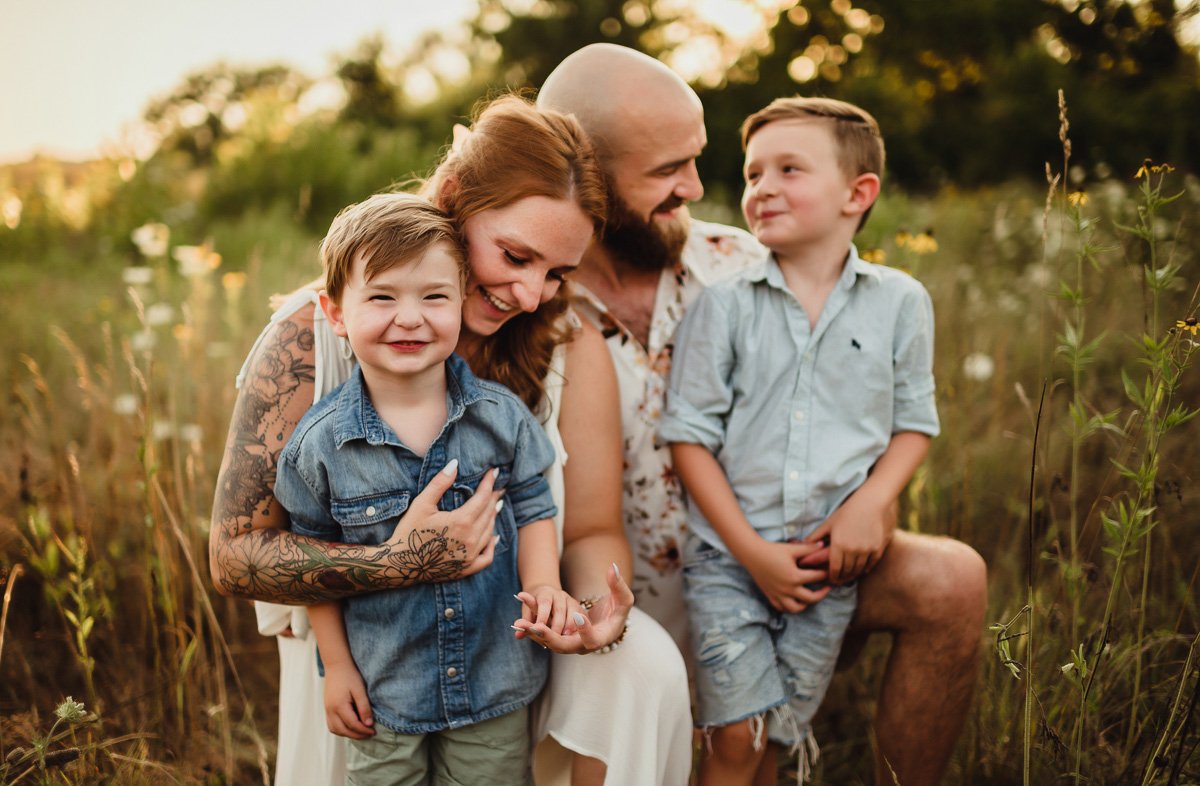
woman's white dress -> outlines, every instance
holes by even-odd
[[[687,678],[683,659],[668,632],[636,606],[629,615],[629,631],[621,646],[608,654],[553,655],[548,685],[534,707],[534,731],[537,741],[549,737],[534,753],[537,786],[568,785],[570,757],[562,748],[605,762],[607,786],[681,786],[687,782],[691,767],[692,731]],[[279,734],[275,786],[343,786],[345,773],[343,741],[326,730],[322,678],[317,674],[315,636],[310,631],[304,607],[255,602],[259,631],[272,636],[290,626],[294,637],[278,637],[281,664]],[[272,324],[306,307],[313,308],[315,348],[314,403],[347,378],[354,364],[344,341],[334,334],[318,304],[316,292],[298,291],[272,316]],[[562,544],[565,448],[558,426],[565,367],[565,345],[557,347],[546,382],[546,396],[540,411],[544,428],[556,450],[558,461],[545,473],[559,510],[555,525]],[[240,386],[250,361],[237,376]]]

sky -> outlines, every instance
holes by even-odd
[[[426,29],[451,26],[474,10],[474,0],[0,0],[0,164],[24,160],[38,152],[70,159],[92,158],[120,137],[123,128],[137,119],[151,97],[168,93],[189,73],[219,61],[251,66],[283,61],[315,77],[331,73],[335,54],[348,52],[367,35],[381,33],[389,47],[399,49]]]

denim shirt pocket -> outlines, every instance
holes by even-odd
[[[400,517],[406,512],[410,502],[411,494],[407,489],[344,500],[331,500],[331,515],[341,526],[344,542],[361,545],[378,545],[391,536]]]
[[[466,503],[476,491],[488,468],[477,473],[458,476],[449,493],[450,509],[456,509]],[[507,503],[496,516],[494,530],[499,539],[495,549],[497,554],[513,548],[516,541],[516,526],[510,507]],[[506,488],[511,480],[512,462],[495,466],[499,469],[499,474],[492,488],[498,490]]]

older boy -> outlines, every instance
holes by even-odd
[[[495,472],[495,488],[507,488],[496,522],[498,542],[491,567],[460,580],[361,595],[344,602],[332,601],[308,609],[326,671],[326,711],[331,732],[353,739],[347,752],[348,782],[355,785],[458,781],[485,773],[492,784],[525,784],[529,767],[528,704],[539,694],[546,677],[546,653],[511,633],[515,593],[558,633],[565,629],[565,610],[578,609],[560,587],[553,502],[543,473],[555,454],[541,427],[517,397],[502,386],[475,378],[462,360],[452,354],[459,337],[466,262],[450,219],[424,200],[411,195],[387,193],[346,208],[335,220],[321,248],[326,277],[320,303],[335,333],[347,339],[359,363],[349,380],[315,405],[300,422],[280,457],[275,495],[290,513],[293,531],[310,537],[371,546],[386,540],[411,499],[439,470],[451,474],[458,458],[457,482],[442,504],[452,509],[464,503],[486,471]],[[407,562],[393,564],[397,571],[426,572],[439,563],[438,541],[422,543],[414,536]]]
[[[802,777],[816,754],[810,723],[831,679],[842,639],[854,613],[856,588],[842,579],[860,575],[883,556],[890,508],[926,454],[930,438],[938,433],[932,372],[932,307],[926,290],[908,275],[862,262],[851,242],[878,195],[885,151],[874,118],[857,107],[830,99],[780,99],[746,120],[741,134],[746,152],[743,210],[750,228],[771,253],[762,263],[730,281],[707,288],[680,325],[661,438],[671,443],[675,466],[689,494],[689,539],[685,547],[685,585],[697,667],[698,725],[712,732],[711,752],[701,762],[700,784],[748,784],[774,774],[775,759],[762,739],[798,750]],[[808,544],[816,534],[828,537],[829,586],[806,586],[803,567],[814,559]]]

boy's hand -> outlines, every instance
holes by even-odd
[[[872,570],[881,558],[893,535],[897,523],[898,507],[895,500],[879,499],[868,493],[865,485],[849,497],[833,513],[807,540],[829,536],[829,581],[840,585],[859,578]]]
[[[597,651],[620,637],[625,629],[629,612],[634,604],[634,596],[614,563],[608,568],[607,575],[608,593],[595,599],[590,610],[583,610],[573,598],[571,603],[579,609],[570,613],[570,622],[562,635],[556,634],[545,625],[538,625],[524,618],[516,620],[513,625],[516,638],[531,637],[537,642],[554,652],[562,654],[582,654]]]
[[[521,619],[537,625],[544,626],[559,635],[570,635],[575,633],[577,629],[572,617],[573,613],[579,613],[582,609],[578,602],[560,587],[548,585],[538,585],[524,590],[515,596],[522,602]],[[519,630],[516,638],[524,638]]]
[[[333,734],[353,739],[365,739],[374,735],[373,717],[362,678],[353,662],[325,664],[325,676],[324,699],[328,729]]]
[[[826,582],[828,572],[820,567],[809,567],[800,565],[806,558],[824,548],[821,544],[804,541],[794,542],[773,542],[760,539],[748,552],[736,556],[746,568],[773,608],[786,613],[798,613],[823,599],[829,592],[829,586],[813,589],[809,585]]]

